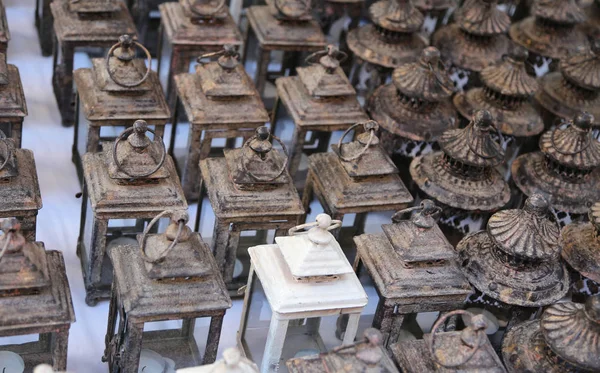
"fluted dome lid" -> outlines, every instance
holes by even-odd
[[[441,63],[440,59],[441,57],[439,50],[434,47],[426,47],[421,53],[419,61],[404,64],[395,69],[393,73],[393,83],[397,90],[406,96],[420,99],[431,102],[437,102],[446,99],[452,95],[453,91],[453,85],[449,75]]]
[[[575,117],[570,123],[568,127],[564,129],[557,128],[544,133],[540,139],[540,150],[548,156],[562,165],[582,170],[588,170],[600,166],[600,143],[593,138],[591,132],[594,121],[594,116],[586,112],[582,112]]]
[[[587,48],[572,56],[562,59],[560,63],[561,72],[569,80],[579,86],[591,90],[600,90],[600,39],[596,39],[591,43],[591,47]]]
[[[568,24],[575,24],[583,22],[585,19],[585,15],[583,9],[578,4],[576,0],[535,0],[531,9],[531,12],[534,16],[550,20],[557,23]]]
[[[446,155],[467,165],[479,167],[491,167],[499,164],[503,162],[505,153],[501,145],[495,142],[492,137],[492,132],[496,130],[493,123],[493,119],[490,113],[485,110],[478,110],[467,127],[460,129],[452,129],[445,132],[438,141],[439,145]]]
[[[469,33],[479,35],[494,35],[506,33],[510,27],[510,17],[504,12],[498,9],[496,0],[467,0],[457,11],[455,15],[456,21],[461,29]]]
[[[414,6],[422,12],[436,11],[445,10],[452,8],[456,6],[458,2],[457,0],[413,0]]]
[[[560,303],[550,306],[544,313],[541,320],[541,329],[547,344],[554,353],[564,360],[578,368],[596,372],[600,371],[600,296],[588,297],[585,305],[571,302]]]
[[[558,243],[560,231],[556,223],[548,219],[549,203],[539,194],[534,194],[526,200],[524,209],[514,209],[504,210],[496,213],[489,219],[487,227],[488,233],[497,247],[507,254],[521,258],[541,260],[548,260],[558,257],[560,250]]]
[[[410,0],[380,0],[369,7],[369,12],[371,20],[377,25],[387,30],[405,33],[413,33],[419,31],[424,21],[424,17],[420,11],[414,6]]]
[[[481,79],[484,85],[497,92],[506,96],[529,97],[535,93],[538,87],[537,80],[526,72],[525,63],[528,58],[528,51],[524,48],[520,46],[516,46],[510,54],[501,61],[484,69],[480,74]]]

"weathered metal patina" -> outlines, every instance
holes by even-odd
[[[73,125],[75,120],[75,98],[73,91],[74,54],[76,49],[86,47],[110,48],[122,34],[136,35],[135,25],[124,2],[117,0],[98,1],[94,0],[64,0],[52,2],[50,6],[54,20],[54,31],[56,35],[56,44],[53,51],[53,74],[52,81],[54,92],[62,119],[63,125],[68,126]]]
[[[504,340],[502,348],[504,362],[510,373],[529,372],[535,373],[558,372],[578,373],[580,372],[600,372],[600,296],[589,297],[585,305],[581,304],[568,302],[555,304],[546,309],[541,319],[529,321],[516,326],[510,330]]]
[[[23,122],[28,113],[27,108],[26,101],[19,71],[16,65],[7,64],[6,53],[0,53],[0,130],[7,136],[13,139],[16,147],[20,148],[22,143]]]
[[[0,350],[16,353],[24,360],[26,372],[31,372],[36,365],[42,363],[50,364],[56,370],[66,370],[69,329],[75,318],[63,257],[61,251],[46,251],[42,242],[34,242],[25,238],[20,231],[20,223],[13,219],[6,219],[1,224],[0,229],[4,233],[0,238],[0,337],[22,336],[34,334],[39,334],[39,341],[20,344],[1,345]]]
[[[214,259],[199,233],[194,233],[186,225],[188,218],[186,210],[164,211],[156,215],[141,234],[137,236],[137,245],[117,245],[107,251],[114,268],[114,277],[103,361],[107,362],[111,373],[138,372],[142,347],[157,353],[161,356],[173,360],[177,369],[213,363],[216,358],[224,315],[232,304]],[[204,355],[200,354],[194,331],[196,319],[210,317],[207,339],[201,343],[205,346]],[[182,319],[182,328],[144,331],[145,323]],[[149,234],[154,224],[162,217],[169,217],[171,221],[164,234]]]
[[[86,290],[86,304],[95,305],[98,300],[109,298],[112,279],[112,266],[106,255],[107,247],[129,242],[143,230],[144,225],[158,213],[165,210],[187,210],[187,205],[172,158],[167,155],[161,138],[155,134],[154,142],[149,139],[145,132],[153,132],[144,121],[139,120],[120,134],[114,143],[102,143],[102,152],[83,154],[83,167],[84,175],[81,222],[77,248],[77,253],[81,262]]]

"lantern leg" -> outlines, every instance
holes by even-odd
[[[210,139],[201,140],[202,134],[202,129],[197,126],[191,124],[188,152],[185,162],[185,168],[182,173],[182,185],[186,199],[191,201],[199,198],[200,193],[198,180],[200,179],[199,162],[202,159],[206,158],[208,154],[204,157],[206,151],[210,152]],[[200,144],[200,147],[195,145]]]
[[[259,44],[258,51],[255,85],[260,96],[264,101],[264,93],[267,77],[268,71],[268,67],[270,60],[270,50],[266,50],[261,46]]]
[[[274,100],[273,107],[271,111],[270,124],[270,130],[272,135],[276,135],[276,130],[277,122],[279,115],[280,102],[281,102],[278,94],[276,94],[274,98]]]
[[[392,329],[393,322],[394,316],[394,307],[386,306],[384,298],[380,298],[377,307],[372,324],[372,328],[373,327],[380,330],[384,337],[384,341],[383,345],[387,347],[397,341],[390,341],[390,333]],[[397,316],[401,317],[400,315]]]
[[[108,227],[108,221],[104,220],[94,219],[92,235],[92,247],[88,248],[92,251],[90,261],[90,271],[88,275],[89,282],[86,285],[86,304],[90,306],[95,306],[98,301],[98,296],[94,293],[97,293],[102,281],[102,268],[104,261],[104,257],[106,253],[106,234]]]
[[[300,165],[304,146],[305,144],[306,131],[299,125],[295,124],[294,127],[294,131],[291,143],[290,151],[291,151],[290,157],[289,170],[291,176],[294,177]]]
[[[63,126],[71,126],[74,122],[73,77],[74,49],[73,47],[66,45],[62,45],[55,39],[55,48],[57,49],[54,53],[54,68],[52,81],[55,95],[58,104]],[[58,48],[62,48],[62,54],[61,61],[57,61],[58,53]]]
[[[225,284],[230,284],[232,279],[226,277],[225,272],[226,262],[228,255],[228,245],[230,238],[230,222],[225,222],[218,218],[216,218],[215,226],[214,227],[212,245],[211,249],[215,257],[217,264],[222,275],[224,280]]]
[[[223,277],[226,284],[230,284],[233,283],[233,277],[237,253],[237,249],[238,249],[241,231],[237,224],[233,224],[229,233],[229,238],[227,242],[225,254],[226,255],[223,270]]]
[[[278,315],[274,312],[270,325],[261,366],[261,373],[277,372],[279,367],[280,360],[282,355],[285,338],[290,320],[281,320]]]
[[[223,319],[225,313],[223,312],[218,315],[212,316],[209,329],[207,342],[205,352],[203,359],[203,365],[212,364],[216,359],[217,352],[222,328]]]
[[[299,224],[306,221],[307,216],[309,212],[311,202],[313,198],[314,190],[314,177],[311,171],[309,170],[302,195],[302,205],[305,212],[300,218]]]
[[[114,281],[111,288],[111,298],[109,304],[109,308],[107,326],[107,331],[105,337],[105,347],[104,354],[102,358],[102,362],[107,362],[112,353],[111,348],[111,343],[114,337],[115,331],[116,330],[117,312],[118,303],[117,294]]]
[[[51,348],[53,359],[53,367],[55,371],[65,371],[67,367],[67,359],[68,345],[69,331],[70,325],[61,328],[56,332],[54,334],[52,339]]]
[[[187,54],[178,47],[174,45],[173,47],[170,68],[168,75],[167,88],[167,93],[166,97],[169,108],[172,113],[175,109],[175,106],[177,97],[175,84],[174,80],[174,76],[182,73],[186,73],[188,70],[190,62],[190,59]]]
[[[348,322],[344,336],[342,344],[347,345],[354,343],[355,338],[358,330],[360,315],[360,313],[354,313],[349,315]]]
[[[136,323],[128,320],[127,325],[127,331],[125,335],[124,348],[121,357],[121,366],[125,367],[125,372],[138,372],[139,366],[139,362],[142,348],[143,332],[144,323]]]
[[[13,138],[15,142],[15,144],[17,148],[21,148],[22,144],[22,124],[23,124],[22,120],[19,120],[12,123],[11,124],[11,138]]]

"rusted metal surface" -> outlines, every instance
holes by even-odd
[[[579,372],[595,372],[600,371],[600,296],[589,297],[585,305],[581,304],[568,302],[555,304],[546,309],[541,319],[531,321],[518,325],[511,329],[504,340],[502,350],[505,364],[509,372],[513,373],[522,372],[542,373],[549,372],[553,373],[564,372],[572,373]]]
[[[176,369],[214,363],[218,349],[223,317],[232,304],[212,254],[198,233],[193,233],[186,225],[188,219],[186,211],[163,211],[154,217],[142,234],[137,236],[138,245],[118,245],[107,251],[114,268],[114,275],[103,361],[107,362],[111,373],[128,372],[137,372],[142,346],[174,361]],[[202,357],[199,351],[198,344],[194,336],[194,329],[196,318],[211,317],[207,340],[199,343],[206,346]],[[144,323],[167,320],[183,320],[182,328],[144,331]],[[152,227],[162,217],[169,217],[172,221],[164,234],[149,234]]]
[[[43,243],[27,240],[20,232],[20,223],[12,219],[6,219],[0,228],[4,233],[0,238],[0,315],[0,337],[4,337],[39,334],[39,341],[21,344],[1,345],[0,349],[16,353],[25,361],[25,372],[31,372],[36,365],[42,363],[51,364],[55,370],[67,370],[67,350],[70,324],[75,321],[75,317],[62,253],[58,251],[46,251]]]
[[[0,130],[7,136],[14,140],[16,147],[20,148],[22,141],[22,130],[24,117],[28,115],[27,107],[20,76],[18,68],[15,65],[7,64],[5,53],[0,53]]]

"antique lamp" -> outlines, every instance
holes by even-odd
[[[557,213],[561,225],[569,224],[573,220],[581,219],[588,210],[590,202],[600,200],[600,143],[593,138],[591,128],[594,118],[591,114],[584,112],[577,115],[564,129],[555,128],[546,132],[541,136],[539,144],[540,151],[521,155],[512,164],[512,179],[523,194],[529,196],[535,193],[541,193],[546,198]]]
[[[35,25],[43,57],[51,56],[53,52],[54,33],[53,26],[53,19],[50,7],[51,0],[36,0],[35,17]]]
[[[239,55],[232,45],[226,45],[221,51],[207,54],[199,58],[195,74],[186,73],[175,76],[178,101],[185,111],[185,115],[180,115],[176,118],[177,126],[173,126],[170,149],[171,155],[175,153],[175,142],[180,136],[176,128],[182,128],[186,117],[189,123],[186,146],[187,154],[181,159],[175,158],[181,173],[183,189],[188,201],[198,199],[201,192],[199,182],[200,178],[198,165],[199,161],[208,157],[214,149],[211,144],[213,139],[224,138],[233,141],[237,138],[247,139],[253,135],[255,130],[269,121],[269,116],[253,83],[239,61]],[[203,60],[210,57],[219,59],[204,64]]]
[[[566,302],[553,305],[546,309],[541,319],[529,321],[516,326],[510,330],[505,338],[502,348],[505,365],[510,373],[525,372],[537,373],[552,372],[600,372],[600,296],[589,297],[585,304]]]
[[[137,233],[142,231],[146,222],[153,218],[157,213],[166,210],[187,210],[187,206],[175,168],[173,161],[166,153],[162,139],[157,135],[153,142],[147,137],[146,132],[153,132],[144,121],[139,120],[120,134],[114,143],[102,143],[102,152],[85,154],[82,159],[84,173],[82,211],[77,250],[81,263],[86,290],[86,304],[95,305],[98,300],[109,298],[112,279],[112,266],[106,255],[107,248],[126,242],[131,242]]]
[[[172,111],[175,110],[176,92],[174,77],[179,74],[188,72],[191,64],[197,57],[205,53],[219,51],[227,44],[237,46],[242,45],[242,36],[230,14],[224,0],[206,2],[201,0],[180,0],[173,2],[167,2],[159,5],[161,20],[158,45],[158,71],[162,86],[166,90],[167,100]]]
[[[494,141],[491,134],[496,131],[491,114],[484,110],[478,110],[474,114],[470,123],[465,128],[448,130],[439,138],[438,143],[442,150],[414,158],[410,166],[410,173],[421,192],[441,205],[443,211],[440,223],[451,244],[455,245],[465,234],[479,230],[489,214],[498,210],[508,203],[511,195],[509,185],[495,168],[504,161],[504,152],[501,145]]]
[[[37,364],[44,363],[52,365],[55,370],[66,370],[69,329],[75,318],[63,257],[60,251],[46,251],[43,243],[26,239],[20,232],[20,225],[15,219],[5,219],[0,228],[4,233],[0,238],[1,251],[0,256],[0,337],[18,336],[39,334],[39,341],[20,344],[0,345],[0,367],[6,372],[12,372],[11,367],[15,368],[22,362],[26,371],[31,371]]]
[[[308,373],[331,372],[360,373],[367,372],[398,373],[398,370],[383,347],[383,337],[380,331],[372,328],[369,328],[364,331],[363,338],[350,345],[340,346],[335,348],[328,352],[313,356],[300,357],[288,360],[286,364],[290,373]]]
[[[35,241],[36,233],[36,226],[38,210],[42,208],[42,203],[35,162],[33,152],[30,150],[16,148],[14,139],[6,138],[5,134],[0,130],[0,214],[0,218],[15,218],[19,221],[20,227],[28,240]]]
[[[413,202],[413,198],[403,183],[393,162],[379,145],[379,141],[377,136],[378,126],[374,120],[362,123],[357,123],[347,129],[337,144],[332,146],[333,152],[312,154],[309,158],[309,171],[303,193],[303,206],[307,212],[314,194],[320,202],[325,212],[336,219],[342,220],[345,214],[356,214],[354,221],[354,230],[350,237],[363,232],[368,212],[379,211],[396,211],[406,207]],[[364,132],[358,135],[355,141],[342,144],[343,140],[348,133],[359,126],[363,126]]]
[[[434,325],[430,334],[426,334],[424,339],[403,341],[391,346],[392,356],[404,373],[436,372],[475,373],[479,372],[492,373],[506,373],[504,366],[491,345],[484,331],[487,326],[483,315],[473,315],[466,311],[458,310],[448,313],[441,317]],[[438,331],[445,321],[457,315],[467,315],[471,317],[471,324],[466,326],[463,330],[459,331],[454,330],[440,333]]]
[[[186,225],[188,218],[185,210],[173,211],[160,212],[146,227],[142,235],[138,235],[138,244],[116,245],[107,251],[114,268],[114,277],[103,361],[108,362],[110,373],[145,371],[141,365],[144,357],[142,347],[155,353],[154,360],[171,359],[177,369],[213,363],[216,357],[223,319],[226,311],[232,304],[214,259],[208,247],[203,241],[199,233],[194,233]],[[200,355],[194,332],[196,319],[205,317],[211,318],[204,356]],[[181,320],[181,328],[144,331],[144,325],[149,322]],[[153,225],[165,216],[172,220],[164,234],[149,234]]]
[[[567,57],[578,48],[584,47],[588,45],[587,37],[578,25],[584,21],[586,16],[577,0],[533,0],[530,16],[512,25],[509,32],[510,37],[515,43],[529,49],[529,59],[534,68],[531,72],[539,77],[557,68],[559,60]]]
[[[216,259],[228,289],[234,293],[242,286],[246,284],[249,270],[248,255],[240,243],[240,236],[243,231],[262,231],[274,229],[278,235],[297,225],[304,213],[298,193],[289,174],[286,169],[288,160],[287,155],[273,149],[272,140],[282,143],[278,138],[271,135],[266,127],[260,127],[252,138],[248,139],[240,149],[225,149],[225,157],[209,158],[199,161],[202,179],[215,215],[215,223],[211,248]]]
[[[274,112],[273,125],[277,125],[278,117],[278,102],[281,101],[294,122],[294,129],[291,146],[290,157],[290,175],[295,176],[300,164],[305,145],[307,132],[311,131],[319,141],[315,152],[327,152],[332,131],[345,130],[355,123],[365,121],[369,119],[363,110],[357,98],[356,93],[340,66],[347,56],[333,45],[329,45],[323,50],[312,54],[306,59],[307,67],[297,68],[297,76],[277,78],[276,82],[278,98],[276,102]]]
[[[450,17],[451,13],[458,6],[459,0],[413,0],[414,5],[424,16],[424,21],[422,29],[426,35],[430,35],[445,24]]]
[[[510,17],[505,13],[497,8],[497,0],[465,0],[461,7],[453,14],[455,22],[440,29],[432,36],[432,44],[439,49],[444,60],[451,64],[452,77],[458,89],[462,90],[479,85],[479,73],[486,67],[500,60],[509,50],[511,43],[506,34],[510,26]]]
[[[176,373],[258,373],[259,371],[256,364],[243,356],[239,349],[235,348],[227,348],[223,353],[223,359],[212,364],[190,368],[178,369]]]
[[[136,31],[133,21],[124,3],[119,0],[107,0],[103,1],[91,0],[62,0],[52,2],[50,6],[54,20],[54,31],[56,35],[56,44],[53,51],[53,74],[52,81],[54,92],[62,119],[63,125],[68,126],[73,125],[75,120],[75,107],[73,89],[74,56],[76,49],[85,47],[110,48],[119,37],[124,34],[135,35]]]
[[[416,324],[416,314],[422,312],[445,312],[462,308],[465,299],[473,290],[458,267],[456,253],[441,231],[436,222],[442,210],[429,200],[423,200],[419,206],[397,212],[392,218],[393,224],[386,224],[382,226],[384,234],[365,234],[353,237],[357,248],[357,255],[353,266],[358,274],[364,267],[373,281],[379,297],[372,325],[380,329],[385,338],[383,344],[388,348],[399,339],[403,325]],[[402,218],[402,214],[418,210],[407,220]]]
[[[276,237],[277,244],[256,246],[249,248],[252,266],[247,284],[241,322],[238,331],[238,345],[252,361],[261,361],[260,368],[263,373],[278,371],[283,363],[298,353],[304,354],[307,350],[317,353],[326,351],[320,332],[322,317],[350,314],[343,344],[348,345],[354,341],[357,331],[360,314],[367,303],[367,295],[336,240],[328,231],[340,227],[341,221],[332,220],[328,215],[319,214],[314,223],[304,224],[291,229],[288,237]],[[309,232],[298,232],[306,228],[310,228]],[[327,318],[322,321],[332,321]]]
[[[150,69],[151,56],[147,49],[128,35],[121,35],[117,43],[111,47],[105,59],[97,58],[92,59],[93,68],[82,68],[73,72],[77,94],[77,112],[73,150],[73,160],[76,166],[79,178],[83,180],[82,155],[88,152],[97,152],[101,150],[101,142],[111,141],[125,128],[137,119],[145,120],[148,125],[154,126],[156,135],[163,137],[165,125],[170,118],[170,113],[157,74]],[[148,67],[144,64],[144,60],[135,58],[134,46],[140,47],[146,54]]]

